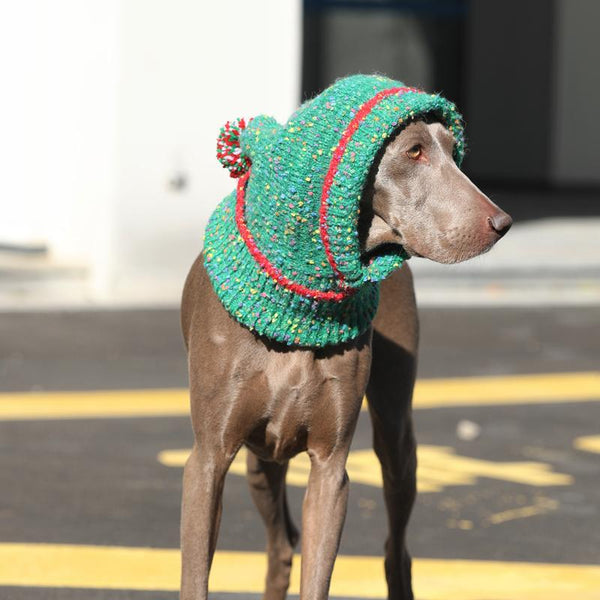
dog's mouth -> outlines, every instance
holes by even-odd
[[[480,256],[490,251],[495,246],[495,241],[478,246],[469,246],[449,248],[444,251],[436,251],[425,255],[420,253],[413,248],[407,245],[405,247],[406,253],[412,257],[424,258],[436,263],[449,265],[458,264]]]
[[[376,258],[383,256],[395,255],[405,259],[414,256],[421,256],[408,250],[405,246],[398,243],[387,242],[379,245],[366,252],[363,253],[362,257],[365,264],[369,263]]]
[[[402,247],[404,251],[408,256],[412,257],[425,258],[424,256],[413,248],[406,244],[405,243]]]

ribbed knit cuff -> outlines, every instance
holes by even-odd
[[[379,297],[379,287],[377,283],[367,283],[359,287],[356,293],[340,302],[318,301],[297,294],[279,285],[254,260],[240,235],[235,222],[235,192],[221,202],[209,220],[205,234],[204,257],[205,265],[214,289],[227,311],[238,321],[249,329],[267,337],[291,345],[319,347],[341,343],[356,338],[369,327],[376,313]]]

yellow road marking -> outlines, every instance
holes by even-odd
[[[574,442],[574,447],[577,449],[589,452],[600,453],[600,435],[593,435],[591,436],[585,436],[577,438]]]
[[[179,584],[180,555],[178,550],[170,549],[42,544],[6,544],[0,544],[0,586],[17,586],[177,591]],[[582,565],[459,560],[415,559],[413,563],[414,585],[417,597],[426,600],[480,600],[485,597],[499,600],[561,600],[574,597],[578,600],[597,600],[600,580],[600,566]],[[216,552],[210,580],[211,592],[259,593],[263,591],[266,560],[262,552]],[[370,556],[338,556],[331,586],[331,595],[377,598],[387,598],[382,558]],[[299,560],[296,556],[289,593],[297,594],[299,590]]]
[[[7,393],[0,394],[0,420],[23,420],[138,417],[155,416],[181,416],[189,413],[189,397],[186,389],[149,389],[147,390],[121,390],[70,392],[53,392]]]
[[[435,379],[419,380],[415,386],[414,407],[420,409],[460,406],[481,406],[527,404],[540,404],[595,401],[600,400],[600,372],[584,372],[578,373]],[[182,416],[189,414],[188,392],[184,389],[150,389],[146,390],[124,390],[61,392],[0,393],[0,420],[24,420]]]
[[[536,486],[560,486],[569,485],[574,481],[570,475],[553,472],[550,465],[539,462],[496,462],[456,455],[451,447],[419,445],[417,449],[418,458],[417,485],[419,492],[441,492],[446,486],[475,485],[478,476]],[[351,451],[348,457],[347,470],[351,481],[367,485],[382,487],[381,469],[377,458],[372,449]],[[310,460],[305,452],[291,459],[286,480],[289,485],[306,486],[310,469]],[[185,464],[190,450],[166,450],[159,453],[158,461],[167,466],[181,467]],[[242,448],[231,465],[230,472],[243,477],[246,473],[246,449]]]
[[[450,406],[525,404],[540,404],[600,400],[600,372],[573,373],[460,378],[422,380],[417,383],[415,393],[416,408],[434,408]]]
[[[446,521],[446,524],[449,529],[453,529],[470,530],[474,528],[474,524],[473,521],[466,519],[459,519],[451,518]]]
[[[485,521],[490,524],[495,525],[503,523],[507,521],[529,517],[550,512],[557,509],[559,505],[558,501],[548,498],[539,498],[534,505],[515,508],[493,514],[486,518]]]

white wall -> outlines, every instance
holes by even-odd
[[[0,102],[0,201],[1,205],[0,240],[21,244],[40,242],[48,244],[57,260],[87,263],[93,260],[98,247],[96,233],[105,226],[104,214],[114,195],[116,112],[116,0],[97,2],[25,0],[14,3],[3,3],[0,18],[0,72],[2,76],[2,98]]]
[[[0,96],[0,206],[0,242],[23,244],[45,241],[41,225],[43,221],[36,212],[27,210],[24,199],[39,198],[42,193],[41,178],[47,174],[38,173],[37,178],[31,178],[31,162],[36,163],[43,169],[43,151],[40,147],[40,138],[45,135],[44,128],[46,124],[44,109],[36,100],[45,90],[47,83],[43,77],[43,70],[38,57],[45,42],[41,21],[29,18],[37,3],[24,1],[9,9],[6,3],[0,6],[0,73],[2,92]]]
[[[175,300],[188,268],[201,247],[203,228],[213,207],[235,184],[215,159],[215,142],[220,126],[228,119],[265,112],[285,120],[298,103],[300,92],[301,0],[229,0],[223,3],[186,0],[23,0],[2,4],[0,11],[0,66],[3,88],[0,110],[0,209],[0,242],[48,242],[54,261],[88,265],[91,285],[97,297],[125,294],[147,295],[162,289]],[[189,183],[182,191],[173,191],[168,181],[181,172]]]
[[[216,137],[222,124],[233,117],[269,113],[284,121],[296,106],[300,95],[301,4],[299,0],[277,0],[210,2],[194,0],[163,1],[129,0],[122,5],[119,45],[120,49],[117,227],[115,244],[116,282],[119,288],[130,286],[132,276],[140,281],[157,277],[181,280],[200,249],[204,225],[213,207],[236,185],[215,158]],[[190,181],[185,191],[175,192],[169,189],[168,182],[179,171]]]

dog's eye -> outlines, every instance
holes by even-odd
[[[422,152],[422,148],[420,144],[416,144],[408,150],[407,151],[406,153],[408,157],[414,160],[418,159],[421,156]]]

